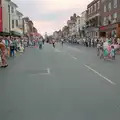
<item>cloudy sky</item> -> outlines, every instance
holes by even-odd
[[[66,22],[73,13],[77,13],[78,15],[86,9],[87,4],[91,2],[93,0],[11,0],[14,2],[19,6],[19,10],[26,16],[30,17],[31,21],[32,19],[34,23],[34,25],[38,30],[40,33],[44,34],[46,31],[49,34],[51,34],[53,31],[61,29],[65,24],[66,26]]]

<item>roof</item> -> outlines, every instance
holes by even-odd
[[[99,1],[101,0],[94,0],[89,4],[88,4],[87,8],[91,7],[93,4],[98,2]]]
[[[17,11],[16,10],[17,15],[23,16],[23,14],[21,12]]]
[[[17,8],[18,7],[17,4],[13,3],[15,2],[10,1],[10,5],[13,6],[15,6]]]

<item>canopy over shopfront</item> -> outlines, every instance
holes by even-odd
[[[10,34],[12,36],[16,36],[21,37],[23,35],[20,33],[15,31],[11,31]]]

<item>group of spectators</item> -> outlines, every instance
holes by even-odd
[[[15,54],[18,52],[24,52],[25,45],[26,46],[28,46],[28,39],[24,37],[25,38],[17,37],[9,37],[11,36],[6,37],[0,36],[0,67],[3,67],[4,68],[8,66],[7,58],[8,59],[10,57],[15,57]]]
[[[120,38],[104,38],[100,37],[102,38],[96,38],[98,37],[95,38],[91,38],[89,37],[83,40],[84,41],[84,45],[87,47],[92,47],[90,46],[97,47],[98,42],[102,42],[102,43],[106,41],[110,41],[114,44],[116,44],[120,45]]]

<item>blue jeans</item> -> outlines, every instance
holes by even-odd
[[[10,52],[10,56],[13,57],[15,56],[14,50],[11,50]]]

